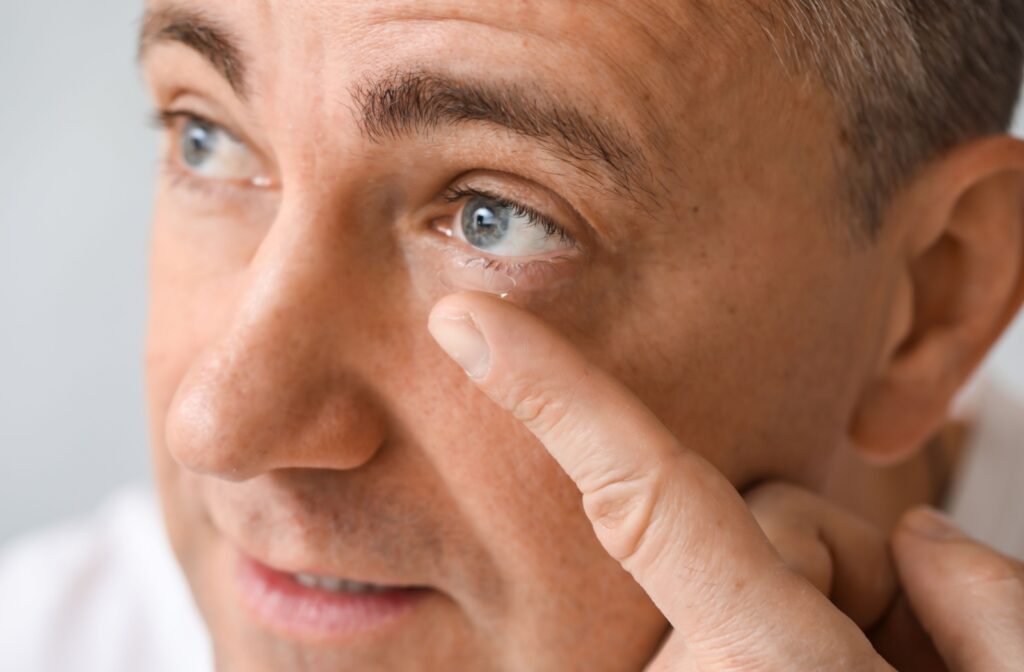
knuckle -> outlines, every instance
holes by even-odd
[[[546,433],[563,422],[568,413],[569,406],[550,390],[533,388],[521,392],[517,395],[511,409],[514,417],[540,433]]]
[[[536,434],[548,434],[562,425],[570,415],[579,391],[583,387],[588,372],[583,372],[569,385],[547,385],[536,382],[522,382],[510,386],[509,393],[511,403],[507,405],[514,417],[525,424]]]
[[[651,546],[656,506],[659,495],[659,489],[651,478],[642,474],[607,474],[584,491],[583,498],[584,509],[593,524],[598,537],[605,549],[622,564],[629,563],[641,555],[642,550]]]
[[[795,509],[801,509],[813,506],[813,495],[801,487],[782,481],[771,481],[761,484],[746,492],[744,496],[748,506],[752,511],[769,513],[780,512],[785,512]]]

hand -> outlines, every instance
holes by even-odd
[[[938,513],[922,507],[905,515],[893,533],[891,543],[901,586],[907,600],[900,602],[903,608],[892,611],[874,639],[880,649],[905,672],[941,670],[939,666],[906,654],[905,642],[914,637],[929,637],[948,669],[954,672],[1011,672],[1024,666],[1024,565],[969,538]],[[910,612],[924,629],[917,630]]]
[[[880,532],[829,502],[799,488],[781,483],[768,483],[752,490],[744,495],[753,514],[788,566],[807,578],[864,629],[868,629],[877,649],[902,672],[983,672],[1019,669],[1024,656],[1024,565],[968,538],[942,515],[924,506],[905,514],[890,537],[895,568],[889,561],[886,539]],[[903,592],[894,602],[897,577]]]
[[[779,556],[732,485],[700,455],[684,448],[644,405],[617,381],[588,363],[563,337],[532,315],[494,297],[477,293],[462,293],[444,298],[432,311],[429,326],[432,334],[492,400],[523,422],[574,481],[582,493],[583,506],[603,547],[638,581],[675,630],[649,668],[653,670],[860,670],[891,669],[872,647],[862,630]]]

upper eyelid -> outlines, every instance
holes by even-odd
[[[446,190],[444,198],[450,202],[455,202],[469,196],[473,196],[487,198],[493,200],[503,206],[515,209],[534,218],[544,221],[549,221],[553,224],[558,225],[552,219],[543,213],[532,207],[488,190],[484,190],[470,187],[450,187]]]
[[[208,112],[198,111],[195,106],[203,108],[220,108],[206,102],[204,97],[189,93],[185,93],[176,96],[167,103],[158,107],[154,114],[158,127],[172,128],[163,122],[165,118],[171,122],[181,119],[194,119],[211,126],[222,132],[235,143],[242,145],[257,158],[268,175],[276,173],[276,163],[268,148],[253,141],[251,137],[245,133],[239,132],[237,122],[219,120],[230,115],[218,109]]]
[[[582,252],[586,249],[574,232],[554,219],[529,206],[503,196],[488,189],[451,185],[445,191],[445,200],[453,202],[475,196],[481,196],[495,201],[504,207],[512,207],[524,209],[526,214],[531,220],[530,226],[542,229],[547,239],[555,239],[568,250]],[[456,224],[452,227],[457,230],[460,226]],[[469,201],[465,201],[462,205],[463,209]],[[462,212],[461,207],[456,217]]]
[[[489,190],[470,187],[451,186],[446,189],[444,197],[449,202],[454,202],[470,196],[477,196],[494,200],[504,207],[514,208],[550,229],[556,230],[563,238],[576,243],[576,238],[572,235],[567,227],[562,225],[554,218],[533,207]]]
[[[568,199],[535,178],[525,176],[517,172],[511,172],[498,169],[481,169],[486,184],[492,184],[497,176],[496,184],[503,185],[510,179],[513,186],[512,193],[523,192],[531,194],[538,190],[540,194],[539,201],[549,204],[542,208],[526,205],[532,200],[528,197],[505,197],[506,188],[502,186],[492,189],[473,187],[477,191],[481,191],[483,196],[493,197],[519,204],[549,220],[569,236],[576,248],[585,249],[591,246],[611,242],[603,236],[598,235],[598,230],[592,221],[587,217]],[[475,170],[463,174],[452,182],[457,187],[474,181]],[[558,216],[548,216],[546,212],[555,212]],[[602,238],[605,243],[598,243]],[[526,187],[515,186],[522,184]]]
[[[155,111],[155,115],[157,123],[166,128],[170,128],[173,124],[182,120],[199,122],[214,128],[228,136],[233,141],[239,144],[243,144],[253,152],[251,144],[224,124],[217,122],[202,114],[191,111],[187,109],[172,109],[168,108]]]

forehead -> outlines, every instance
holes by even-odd
[[[742,15],[734,11],[723,11],[707,0],[375,0],[301,0],[279,4],[265,0],[221,0],[215,4],[197,0],[147,0],[149,10],[181,8],[207,11],[254,29],[303,34],[309,39],[319,35],[330,41],[378,39],[412,28],[472,28],[489,31],[493,40],[520,40],[558,52],[575,51],[599,57],[605,65],[640,59],[649,63],[671,61],[676,69],[684,69],[705,53],[710,41],[724,37],[723,29]],[[674,61],[677,56],[689,52],[685,62]],[[748,0],[740,0],[736,5],[745,5]],[[445,51],[447,45],[434,44]]]
[[[284,92],[283,87],[315,87],[324,91],[368,72],[415,66],[535,85],[565,98],[589,104],[598,116],[606,115],[627,126],[652,147],[662,151],[675,145],[681,120],[696,126],[701,110],[713,109],[722,89],[735,90],[737,78],[751,80],[751,60],[742,54],[752,46],[743,36],[751,31],[735,10],[724,11],[704,0],[670,0],[659,2],[640,0],[392,0],[369,2],[362,0],[310,0],[277,4],[263,0],[226,0],[214,4],[191,0],[149,0],[149,11],[180,10],[195,12],[226,30],[237,42],[256,83],[254,94],[299,95],[299,91]]]

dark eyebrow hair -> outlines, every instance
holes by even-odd
[[[190,47],[205,57],[220,73],[240,97],[245,98],[245,67],[236,41],[227,30],[200,12],[173,7],[156,10],[148,10],[142,20],[139,38],[138,59],[143,59],[149,47],[160,42],[177,42]]]
[[[374,142],[411,133],[425,133],[440,126],[476,122],[490,123],[544,143],[592,177],[597,177],[589,166],[601,165],[619,190],[634,200],[639,200],[639,191],[650,197],[653,190],[643,182],[651,173],[644,152],[621,125],[589,116],[533,88],[528,91],[516,83],[476,82],[419,70],[389,72],[382,77],[366,80],[355,87],[353,93],[359,125],[364,135]]]
[[[587,115],[537,88],[526,88],[516,83],[478,82],[420,70],[395,70],[376,78],[367,78],[352,90],[359,126],[364,136],[376,142],[413,133],[425,133],[440,126],[477,122],[489,123],[541,142],[586,175],[598,181],[597,167],[601,167],[615,186],[615,193],[637,202],[653,200],[653,177],[644,151],[623,126],[610,120],[608,116]],[[173,6],[145,12],[139,38],[139,59],[144,58],[148,47],[161,42],[177,42],[190,47],[205,57],[221,74],[241,98],[246,98],[245,69],[241,51],[230,32],[202,12]]]

